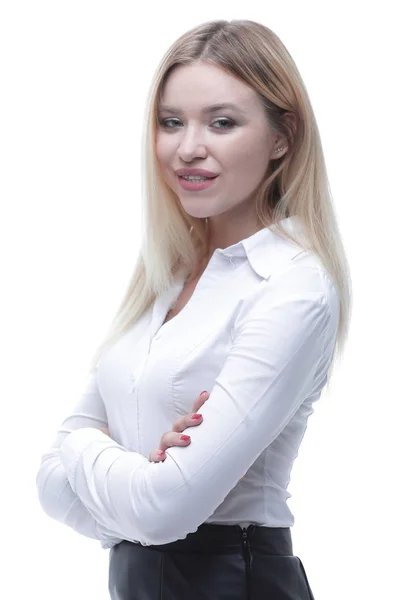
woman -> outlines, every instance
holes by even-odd
[[[274,32],[254,21],[218,21],[204,23],[181,36],[163,57],[150,89],[144,141],[144,238],[135,271],[106,340],[95,355],[85,391],[71,415],[65,419],[49,452],[43,456],[37,479],[40,503],[47,514],[110,549],[109,590],[113,600],[243,599],[304,600],[314,598],[301,560],[293,554],[291,531],[295,519],[287,505],[290,474],[311,413],[331,375],[337,355],[341,357],[350,318],[350,276],[330,196],[320,138],[306,89],[290,55]],[[195,423],[192,442],[180,438]],[[200,409],[202,417],[192,420],[191,413]],[[156,456],[159,440],[163,456]]]

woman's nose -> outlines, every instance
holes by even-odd
[[[189,129],[184,132],[181,138],[178,149],[178,153],[179,157],[187,161],[188,161],[195,157],[206,157],[207,151],[205,142],[203,139],[203,133],[198,130],[194,129]]]

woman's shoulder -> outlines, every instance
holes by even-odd
[[[268,280],[270,286],[283,282],[290,282],[291,286],[294,283],[301,285],[302,292],[307,289],[322,291],[327,294],[336,292],[336,287],[333,279],[318,255],[311,251],[304,250],[293,259],[281,265],[273,272]]]
[[[334,281],[318,256],[311,251],[303,250],[292,259],[277,265],[272,271],[269,277],[263,280],[259,286],[251,293],[244,297],[244,310],[252,309],[257,304],[271,306],[281,306],[283,301],[289,306],[301,304],[306,306],[307,303],[322,304],[327,311],[334,312],[339,310],[339,295]]]

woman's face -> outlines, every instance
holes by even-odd
[[[255,191],[267,171],[270,159],[277,157],[274,133],[270,129],[264,110],[255,91],[229,74],[214,66],[200,62],[189,65],[179,65],[170,73],[164,88],[158,115],[159,121],[156,139],[156,154],[166,181],[178,197],[185,211],[193,217],[204,218],[234,211],[238,214],[255,210],[253,200]],[[188,167],[205,169],[218,175],[206,189],[196,191],[183,189],[175,170]],[[211,105],[233,103],[234,107],[226,107],[210,110]]]

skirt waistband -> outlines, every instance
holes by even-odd
[[[247,543],[251,549],[269,555],[293,555],[292,537],[290,528],[260,526],[252,524],[247,527],[242,527],[238,525],[230,525],[203,523],[198,527],[197,531],[189,534],[184,538],[167,544],[146,546],[147,548],[170,552],[215,553],[230,553],[239,552],[240,544]]]

